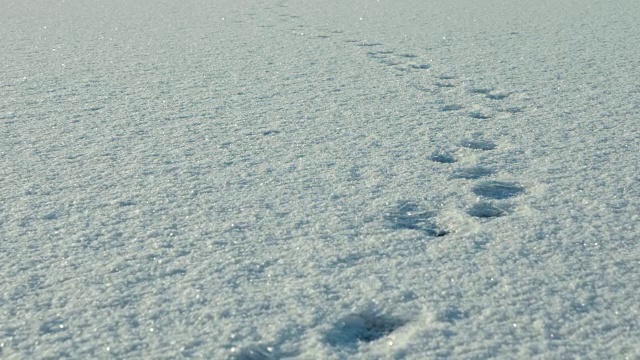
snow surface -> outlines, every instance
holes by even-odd
[[[39,358],[379,359],[590,358],[640,359],[640,317],[640,1],[408,0],[244,0],[137,0],[3,0],[0,5],[0,356],[4,359]]]

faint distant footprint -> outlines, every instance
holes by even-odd
[[[484,86],[478,86],[468,79],[460,79],[454,68],[440,64],[432,64],[429,49],[417,50],[397,49],[380,41],[369,39],[363,39],[348,35],[343,29],[314,27],[306,22],[303,17],[290,11],[286,1],[278,1],[275,6],[263,4],[263,8],[271,13],[277,24],[293,36],[309,38],[316,38],[320,41],[330,41],[351,44],[358,49],[370,60],[374,63],[389,69],[391,75],[404,78],[407,87],[431,96],[449,94],[466,94],[462,97],[458,96],[458,101],[442,98],[435,103],[439,104],[438,111],[461,115],[476,120],[488,120],[498,115],[509,116],[521,112],[525,107],[518,92]],[[457,90],[462,86],[464,91]]]

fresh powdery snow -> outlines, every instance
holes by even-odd
[[[438,359],[640,359],[640,2],[583,0],[534,1],[516,0],[183,0],[2,0],[0,8],[0,359]]]

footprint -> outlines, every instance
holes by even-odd
[[[456,79],[456,76],[451,74],[447,74],[445,73],[446,74],[441,74],[435,77],[441,80],[451,80]]]
[[[417,58],[418,56],[414,54],[407,53],[404,53],[396,55],[399,57],[406,58]]]
[[[522,108],[520,107],[508,107],[500,111],[513,114],[518,113],[522,111]]]
[[[362,42],[360,42],[356,43],[356,46],[363,47],[374,47],[381,46],[384,44],[375,42],[371,43],[364,41]]]
[[[456,85],[452,82],[446,81],[437,81],[439,82],[435,82],[435,84],[437,87],[444,88],[451,88],[455,86]]]
[[[450,151],[440,149],[433,152],[431,156],[431,160],[435,162],[444,163],[454,163],[457,161],[455,157]]]
[[[405,201],[400,203],[390,212],[383,216],[391,228],[395,230],[401,230],[405,229],[421,231],[429,236],[440,237],[448,234],[448,231],[438,226],[432,218],[437,214],[432,211],[426,211],[422,209],[415,203]]]
[[[468,112],[469,117],[482,120],[489,119],[493,117],[492,111],[489,109],[476,107],[476,108]]]
[[[492,100],[501,100],[505,99],[511,95],[511,93],[504,91],[492,91],[486,94],[485,93],[485,97]]]
[[[451,178],[454,179],[477,179],[491,175],[495,172],[491,169],[486,167],[478,166],[473,167],[469,167],[457,169],[452,173]]]
[[[504,216],[508,213],[506,208],[502,206],[498,206],[488,202],[480,202],[467,209],[467,214],[474,217],[481,218],[491,218]]]
[[[414,69],[423,70],[427,70],[431,68],[431,66],[427,64],[410,64],[409,66]]]
[[[477,184],[472,188],[473,193],[479,196],[494,199],[505,199],[513,197],[518,195],[525,191],[525,188],[517,183],[513,182],[503,181],[489,180],[491,181],[484,181]]]
[[[390,315],[370,313],[362,313],[350,314],[338,321],[328,333],[324,337],[326,343],[333,347],[356,347],[362,343],[369,343],[382,338],[390,334],[407,323],[405,320]]]

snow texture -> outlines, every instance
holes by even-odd
[[[0,4],[0,353],[2,359],[181,358],[230,359],[331,359],[640,358],[640,25],[639,1],[409,0],[255,0],[177,1],[3,0]]]

